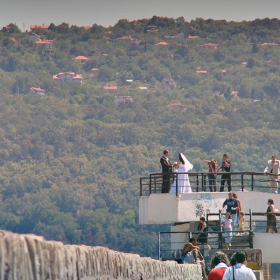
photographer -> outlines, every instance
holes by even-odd
[[[217,174],[216,174],[218,166],[216,159],[212,158],[214,159],[207,161],[209,160],[206,160],[202,161],[206,164],[208,164],[208,169],[209,175],[208,173],[209,186],[210,192],[216,192],[216,180]]]
[[[231,163],[228,158],[228,155],[226,154],[223,155],[222,164],[220,168],[219,168],[217,172],[230,172],[231,167]],[[220,192],[224,192],[224,185],[227,180],[228,187],[228,190],[230,193],[231,189],[231,174],[224,173],[226,174],[222,174],[221,179],[221,181]]]

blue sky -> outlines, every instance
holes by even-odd
[[[87,25],[91,25],[95,23],[105,26],[113,25],[120,19],[126,19],[130,20],[146,18],[150,18],[155,15],[160,16],[164,16],[176,18],[182,15],[188,22],[197,17],[217,19],[223,19],[236,21],[251,20],[258,18],[279,18],[280,0],[177,0],[76,0],[0,0],[1,4],[0,13],[0,27],[14,22],[19,28],[29,30],[30,25],[35,24],[48,24],[53,23],[57,25],[63,22],[78,26]]]

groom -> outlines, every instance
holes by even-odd
[[[171,179],[171,174],[168,174],[172,172],[172,166],[174,166],[170,163],[168,158],[169,152],[168,150],[164,150],[163,152],[163,156],[161,157],[160,162],[162,166],[163,180],[162,184],[162,188],[161,192],[164,193],[169,193],[170,189]]]

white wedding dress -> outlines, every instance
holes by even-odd
[[[192,191],[189,180],[189,178],[188,174],[177,174],[177,176],[178,178],[175,177],[174,181],[170,190],[170,193],[176,193],[176,186],[178,183],[178,193],[187,193],[187,192],[191,193]],[[193,165],[187,160],[185,156],[181,153],[181,156],[184,161],[184,165],[181,161],[178,170],[177,170],[173,172],[183,173],[187,172],[193,168]]]

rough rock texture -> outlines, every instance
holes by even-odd
[[[152,279],[163,280],[180,279],[197,280],[201,280],[201,268],[197,265],[180,265],[173,261],[162,262],[149,258],[141,258],[140,255],[117,252],[104,247],[93,247],[81,245],[65,245],[60,242],[52,241],[47,241],[42,237],[29,234],[21,235],[5,231],[0,231],[0,280],[14,280],[18,279],[25,280],[86,280],[108,280],[115,279],[148,280]]]

